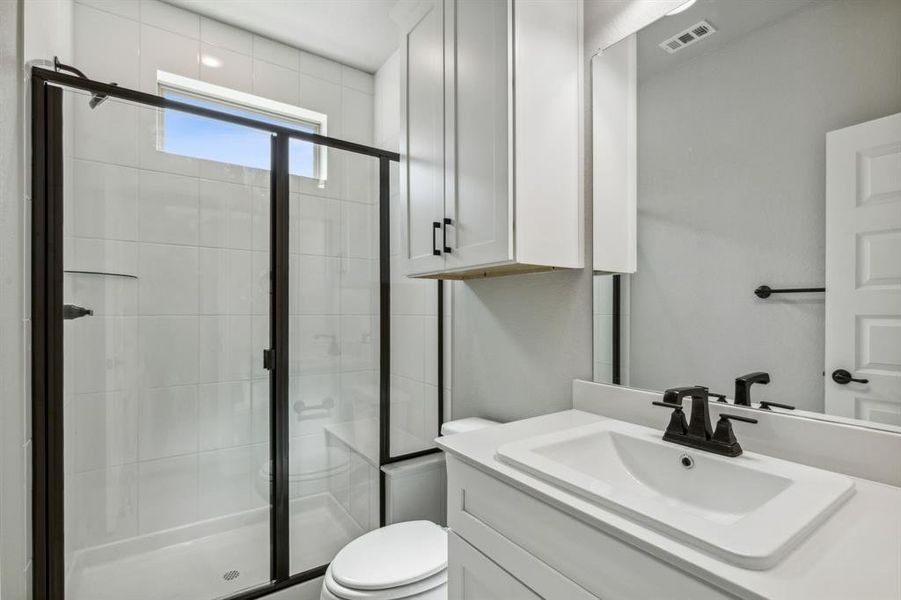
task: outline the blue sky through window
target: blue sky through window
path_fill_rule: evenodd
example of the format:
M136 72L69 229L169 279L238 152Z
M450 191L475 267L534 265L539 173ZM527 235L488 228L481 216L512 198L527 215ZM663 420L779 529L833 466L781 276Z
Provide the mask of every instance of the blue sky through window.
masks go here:
M267 170L271 168L271 135L267 132L166 108L163 117L162 150L169 153ZM277 117L171 90L163 90L163 97L177 101L234 115L238 115L300 131L317 133L316 126ZM289 143L289 172L293 175L313 178L317 176L314 155L314 143L293 139Z

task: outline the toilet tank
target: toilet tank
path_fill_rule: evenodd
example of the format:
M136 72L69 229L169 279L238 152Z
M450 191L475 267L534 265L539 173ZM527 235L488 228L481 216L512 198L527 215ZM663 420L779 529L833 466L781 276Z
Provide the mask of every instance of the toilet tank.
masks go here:
M441 435L452 435L458 433L462 433L479 429L498 424L498 422L477 417L471 417L454 420L446 422L441 426Z
M383 466L382 470L386 477L386 524L416 520L428 520L446 526L446 473L444 453L436 453ZM441 435L450 435L467 432L498 424L497 422L476 417L455 420L444 423L441 428Z

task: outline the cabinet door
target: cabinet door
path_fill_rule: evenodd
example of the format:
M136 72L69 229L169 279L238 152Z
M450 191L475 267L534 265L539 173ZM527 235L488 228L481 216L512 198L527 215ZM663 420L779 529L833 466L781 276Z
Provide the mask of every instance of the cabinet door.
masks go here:
M539 600L541 597L451 531L448 540L448 596L449 600Z
M448 219L446 264L448 269L460 269L508 261L513 258L512 207L509 177L512 172L509 151L512 132L510 121L512 41L510 35L512 3L508 0L490 0L475 2L468 0L445 0L446 132L447 177L445 215Z
M440 271L444 266L444 257L441 249L444 206L444 33L443 0L429 0L421 3L418 12L412 18L403 38L401 57L401 128L400 143L401 165L400 190L405 209L403 244L407 274L418 274Z

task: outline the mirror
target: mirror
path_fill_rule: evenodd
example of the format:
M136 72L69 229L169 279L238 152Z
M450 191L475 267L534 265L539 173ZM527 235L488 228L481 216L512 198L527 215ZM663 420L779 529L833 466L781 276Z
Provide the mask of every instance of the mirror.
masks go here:
M733 401L737 377L755 372L768 372L770 382L749 387L753 407L763 400L796 407L771 409L808 417L821 415L901 432L901 4L896 0L823 1L793 0L699 0L686 10L660 19L600 54L634 43L637 97L637 256L635 273L622 275L594 272L594 381L658 390L700 383Z

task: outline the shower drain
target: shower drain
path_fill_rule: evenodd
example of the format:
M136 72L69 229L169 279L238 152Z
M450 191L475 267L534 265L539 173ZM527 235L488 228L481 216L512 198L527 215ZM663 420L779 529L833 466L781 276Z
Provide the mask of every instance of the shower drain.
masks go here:
M226 581L231 581L237 579L241 573L237 570L231 570L224 573L222 577Z

